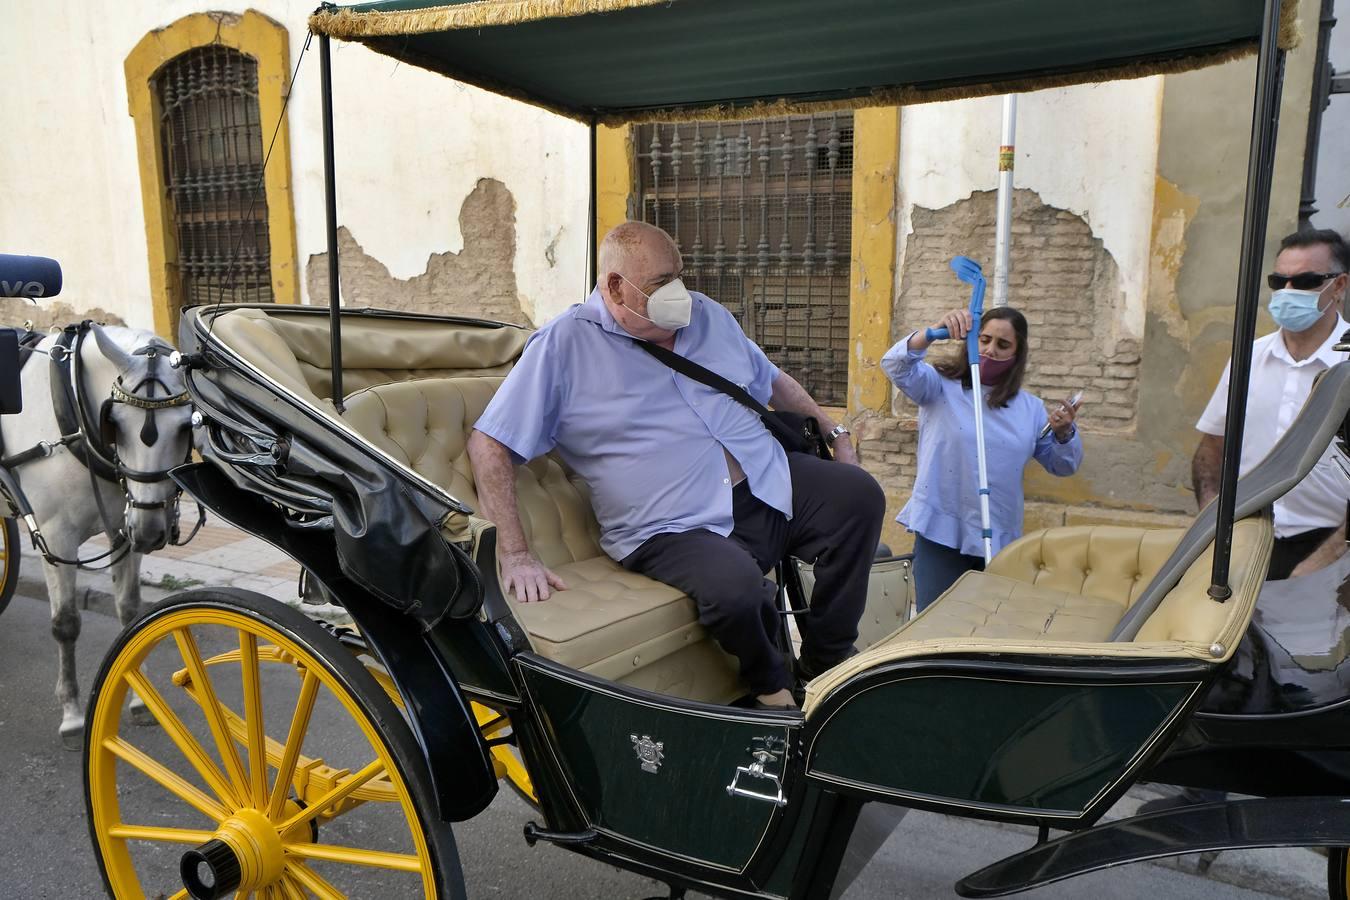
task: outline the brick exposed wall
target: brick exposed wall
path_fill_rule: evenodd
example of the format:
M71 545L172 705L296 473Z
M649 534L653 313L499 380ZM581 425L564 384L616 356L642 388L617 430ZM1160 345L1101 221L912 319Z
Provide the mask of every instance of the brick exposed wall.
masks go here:
M1116 264L1080 216L1044 204L1033 191L1015 191L1010 279L1009 298L1027 317L1030 332L1027 388L1050 403L1082 388L1084 393L1081 427L1090 434L1132 433L1135 425L1140 349L1137 339L1122 334L1118 322L1121 301ZM992 282L996 193L983 191L940 210L913 208L913 232L907 237L894 313L892 341L933 322L946 310L969 304L969 290L948 268L950 257L961 253L979 261ZM889 495L888 518L893 518L908 497L915 475L916 407L897 392L891 415L863 414L854 423L862 445L864 464L878 479ZM891 525L884 536L894 547L910 545L902 530ZM953 351L935 348L934 355Z

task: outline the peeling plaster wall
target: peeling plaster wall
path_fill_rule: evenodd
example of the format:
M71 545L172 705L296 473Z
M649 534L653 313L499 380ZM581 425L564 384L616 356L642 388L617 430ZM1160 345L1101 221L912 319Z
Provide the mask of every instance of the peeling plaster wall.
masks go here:
M588 137L585 126L382 57L356 44L333 41L338 222L396 280L418 277L442 254L462 255L467 242L459 212L482 178L496 179L515 201L515 257L491 263L508 268L516 295L514 307L529 316L545 319L585 296ZM21 38L7 43L5 121L22 124L22 134L0 143L6 202L0 206L0 252L35 253L59 258L65 273L64 301L80 314L97 307L135 327L152 327L147 251L133 126L122 63L146 33L208 8L192 0L53 0L47 3L0 3L0 33ZM289 110L298 260L326 252L317 44L310 47L297 78ZM259 0L248 5L288 28L291 71L300 57L314 0ZM264 143L276 123L264 122ZM504 283L499 272L488 279L496 286Z
M1161 76L1034 92L1019 96L1014 187L1034 191L1044 203L1082 217L1119 267L1123 298L1120 325L1138 336L1143 329L1153 179L1155 174L1162 80ZM1001 130L1001 98L992 97L909 107L902 110L900 171L901 269L906 238L914 231L913 208L942 209L979 191L997 189L997 156ZM992 280L993 241L975 255ZM1010 302L1016 306L1032 306L1036 296L1010 290Z
M1028 312L1042 305L1046 324L1077 327L1087 308L1057 310L1043 279L1053 278L1041 258L1047 245L1033 239L1055 223L1079 223L1092 245L1074 244L1067 272L1091 285L1091 305L1114 305L1106 328L1097 315L1083 340L1097 354L1134 353L1135 361L1111 366L1111 374L1132 379L1133 401L1123 381L1112 405L1128 415L1103 417L1100 405L1083 407L1084 465L1072 479L1052 478L1033 463L1026 473L1026 527L1107 522L1178 524L1194 515L1189 463L1197 438L1194 426L1229 356L1251 119L1254 60L1248 59L1180 75L1071 88L1020 97L1010 300ZM903 109L898 197L899 219L893 339L965 299L960 285L940 268L956 252L971 254L992 273L996 145L999 139L1000 103L992 98ZM1299 0L1306 40L1287 57L1265 265L1269 266L1280 237L1295 229L1314 48L1308 25L1316 22L1319 0ZM854 419L865 463L887 490L889 517L898 512L911 491L916 434L912 408L901 398L890 416L867 411ZM1067 376L1044 341L1045 329L1034 322L1031 387L1048 399L1090 371L1069 366ZM895 548L908 548L913 539L890 522L882 536ZM1263 311L1257 334L1274 330Z
M1128 431L1134 427L1139 356L1138 340L1117 328L1120 276L1117 265L1081 217L1043 203L1033 192L1022 190L1014 195L1013 260L1010 295L1029 298L1020 308L1028 320L1030 360L1026 381L1027 389L1049 401L1082 390L1096 430ZM969 303L969 288L953 276L947 263L953 254L973 255L993 242L996 192L979 192L940 210L912 209L914 233L909 239L901 286L895 305L895 340L939 318L945 311ZM894 409L904 416L917 416L917 407L897 393ZM935 357L948 349L934 349Z
M535 322L542 322L585 297L588 142L588 130L576 122L466 86L374 53L358 45L333 42L335 104L344 116L336 123L339 223L346 225L368 255L380 261L394 278L409 279L426 272L433 254L461 254L470 246L472 220L461 217L461 206L485 177L501 183L515 202L516 254L511 266L521 311ZM316 89L312 98L313 119L304 130L292 127L293 155L296 165L299 259L324 253L321 137ZM317 61L310 88L317 89ZM293 37L304 40L297 23Z
M504 185L494 179L482 179L461 207L460 224L465 243L459 253L432 254L424 272L407 279L396 278L384 263L367 253L350 230L344 226L339 229L340 282L344 301L349 306L376 306L418 312L473 316L526 325L531 324L519 303L512 265L516 250L515 204ZM311 255L305 266L306 284L310 297L325 297L328 293L328 253Z

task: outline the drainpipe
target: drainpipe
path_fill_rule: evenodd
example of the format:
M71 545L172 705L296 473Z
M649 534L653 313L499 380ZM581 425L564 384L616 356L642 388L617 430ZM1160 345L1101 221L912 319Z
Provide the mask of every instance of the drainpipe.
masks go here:
M1332 94L1350 92L1350 76L1344 75L1336 76L1329 60L1329 45L1331 31L1337 21L1334 15L1334 0L1322 0L1319 21L1314 73L1309 111L1299 210L1299 229L1309 228L1312 215L1316 215L1316 178L1323 113L1328 105Z
M1003 96L1003 105L997 201L995 259L992 305L996 307L1006 306L1008 302L1008 281L1010 258L1010 234L1012 211L1017 101L1016 93Z

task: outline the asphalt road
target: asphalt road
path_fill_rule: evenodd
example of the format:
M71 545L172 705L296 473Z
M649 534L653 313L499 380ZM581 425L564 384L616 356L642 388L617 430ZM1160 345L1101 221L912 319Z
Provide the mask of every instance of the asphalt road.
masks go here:
M101 896L102 885L88 835L83 802L83 761L80 753L63 750L57 734L59 715L53 693L56 657L48 629L46 602L18 595L0 619L0 785L0 898L80 898ZM508 790L502 790L489 810L456 830L470 896L580 900L665 896L658 884L543 844L528 849L519 835L532 812ZM954 897L951 886L961 875L1027 846L1032 837L1024 831L928 814L910 813L900 823L844 895L845 899ZM1246 890L1170 868L1145 864L1088 876L1023 895L1034 900L1053 898L1153 898L1250 900L1278 895ZM82 686L87 688L118 629L114 619L87 612L78 651ZM148 791L129 792L123 804L144 803L149 810L158 802L153 784ZM369 887L372 896L396 896L376 882Z

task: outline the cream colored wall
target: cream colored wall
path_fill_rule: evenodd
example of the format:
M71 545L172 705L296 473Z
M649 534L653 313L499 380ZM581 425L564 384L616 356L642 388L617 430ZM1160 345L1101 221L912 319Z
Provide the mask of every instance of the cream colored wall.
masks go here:
M1135 338L1143 333L1153 199L1163 78L1153 77L1033 92L1019 96L1014 187L1034 191L1045 204L1082 216L1119 266L1122 300L1120 325ZM1002 98L992 97L908 107L902 110L899 188L900 192L899 271L904 269L903 253L915 206L939 210L980 191L997 189ZM992 281L992 243L983 262ZM1013 306L1034 302L1034 298L1009 297Z
M501 180L516 202L515 280L522 308L538 317L550 315L580 298L584 285L587 203L587 134L580 125L380 57L362 47L333 42L339 222L398 279L420 275L432 254L461 250L460 206L482 177ZM200 3L183 0L53 0L45 3L0 3L0 33L8 36L0 113L12 129L0 145L5 201L0 207L0 251L53 255L63 264L65 287L60 299L80 311L98 307L138 327L152 327L146 244L133 125L129 113L122 62L146 33L203 9ZM299 266L325 249L318 54L316 43L305 55L289 112ZM292 67L300 56L313 3L260 0L252 6L288 28ZM275 123L266 122L264 143Z

